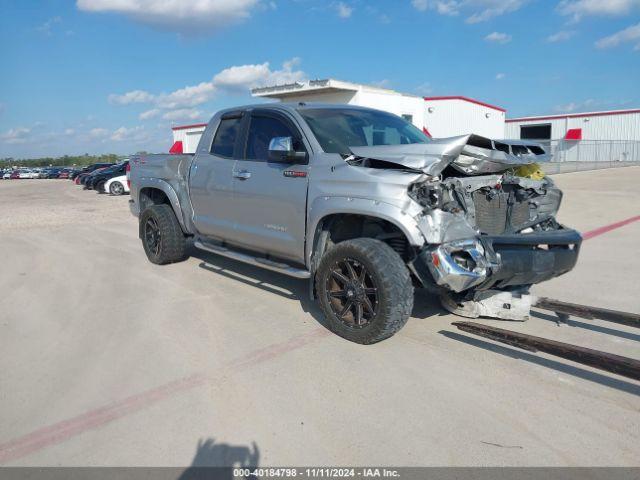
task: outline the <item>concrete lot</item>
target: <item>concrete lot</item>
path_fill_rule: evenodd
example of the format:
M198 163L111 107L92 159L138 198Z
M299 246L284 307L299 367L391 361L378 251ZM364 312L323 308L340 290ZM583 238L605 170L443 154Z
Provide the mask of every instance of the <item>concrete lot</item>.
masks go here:
M640 466L640 383L542 354L532 354L459 332L450 324L457 318L442 312L434 299L420 293L411 320L401 332L388 341L366 347L348 343L323 329L319 310L307 300L306 283L196 251L187 262L158 268L147 261L137 237L137 221L128 213L127 198L98 195L61 180L0 181L1 220L0 233L0 465L171 465L243 463L265 465L425 465ZM568 275L537 287L535 292L559 299L640 312L640 221L586 240L579 266ZM640 214L640 166L621 169L567 174L554 177L566 193L560 220L584 232ZM640 331L599 321L575 320L559 328L549 316L541 315L524 324L487 321L487 323L640 359Z

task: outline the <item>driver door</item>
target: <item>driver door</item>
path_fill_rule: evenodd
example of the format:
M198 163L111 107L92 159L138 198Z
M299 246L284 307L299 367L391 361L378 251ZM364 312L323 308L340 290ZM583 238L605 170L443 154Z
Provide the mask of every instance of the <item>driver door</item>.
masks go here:
M299 163L269 161L268 147L271 139L277 137L292 137L296 151L309 151L297 126L286 116L277 112L256 109L252 111L244 146L233 171L234 209L236 220L235 240L245 247L304 264L307 189L308 185L308 158Z

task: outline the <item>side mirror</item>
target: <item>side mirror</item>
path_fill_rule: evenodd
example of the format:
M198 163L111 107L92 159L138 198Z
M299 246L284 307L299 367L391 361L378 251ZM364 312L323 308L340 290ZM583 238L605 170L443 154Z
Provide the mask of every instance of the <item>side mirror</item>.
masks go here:
M306 152L297 152L294 150L292 137L275 137L270 140L268 155L270 161L277 162L291 162L302 161L306 159Z

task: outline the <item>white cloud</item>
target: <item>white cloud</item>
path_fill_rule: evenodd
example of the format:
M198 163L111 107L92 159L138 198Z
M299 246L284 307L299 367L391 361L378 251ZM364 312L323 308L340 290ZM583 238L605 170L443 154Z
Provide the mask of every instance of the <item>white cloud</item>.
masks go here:
M571 16L573 21L579 21L582 17L591 15L592 16L602 15L611 16L618 16L628 14L631 10L640 6L640 0L562 0L557 7L557 11L562 15Z
M110 103L121 105L126 105L136 103L147 103L153 101L154 96L149 93L145 91L139 90L133 90L135 91L128 92L122 95L117 95L115 94L109 95L108 99Z
M131 128L121 127L117 129L111 134L110 139L117 142L125 142L138 143L146 141L149 137L143 126L137 126Z
M504 44L508 43L512 40L512 36L508 34L499 32L492 32L484 38L485 40L486 41L500 44Z
M567 104L554 106L554 110L559 113L572 113L580 110L583 111L590 109L596 108L600 103L593 99L588 99L582 102L572 102Z
M464 2L456 0L412 0L413 7L420 11L434 10L443 15L455 15L459 14L460 9Z
M26 142L31 132L31 128L21 127L16 127L9 130L3 134L0 135L0 141L7 144L20 144Z
M75 130L71 128L66 128L64 132L65 135L70 136L75 134Z
M636 51L640 50L640 23L638 23L607 37L602 38L595 43L596 47L600 49L612 48L624 43L633 43L637 42L633 49Z
M168 109L174 109L182 107L192 107L206 102L212 99L217 89L212 82L203 82L197 85L184 87L168 94L162 94L154 98L155 103L161 108Z
M83 11L98 13L116 13L124 15L138 22L160 28L187 34L200 33L212 33L231 24L239 22L249 17L254 9L259 8L260 0L77 0L77 8Z
M301 61L297 57L284 62L280 69L272 70L269 63L243 65L230 67L219 72L210 81L202 82L196 85L184 87L169 93L153 94L143 90L136 90L122 94L115 94L109 95L109 102L117 105L144 104L154 105L151 109L140 114L139 119L146 120L158 116L162 110L178 110L195 107L211 100L219 93L227 93L231 94L248 93L251 88L269 85L291 83L304 80L307 76L303 71L295 69Z
M495 78L497 79L495 80L502 80L506 78L506 74L502 73L498 73Z
M60 16L56 16L49 19L41 25L35 28L37 29L35 30L47 36L50 36L52 33L52 27L56 24L57 24L61 23L62 19Z
M237 66L228 68L215 75L212 82L216 88L232 91L244 91L249 89L268 85L294 83L305 79L306 75L302 71L293 69L300 64L300 59L296 57L288 61L284 62L281 69L272 71L269 62L261 64Z
M199 110L190 109L181 109L170 111L166 113L162 116L163 119L172 121L179 120L192 120L201 119L203 116L203 112Z
M139 116L139 120L146 120L151 119L156 117L161 113L160 109L156 108L142 112Z
M417 94L425 96L430 94L433 93L433 89L430 83L429 82L425 82L416 87L415 91Z
M381 79L383 80L375 81L371 82L371 85L376 87L389 89L392 85L392 82L388 79Z
M89 136L94 139L98 139L106 137L109 135L109 131L107 129L103 128L94 128L89 131Z
M522 7L529 0L412 0L413 7L420 11L433 10L442 15L457 15L462 12L469 15L466 20L467 23L477 23L489 20L492 18L516 11Z
M353 13L354 9L353 7L343 2L339 2L333 5L339 17L345 19L351 17L352 13Z
M575 31L560 31L556 33L551 35L549 35L546 39L546 41L550 43L556 43L566 41L572 38L576 33Z

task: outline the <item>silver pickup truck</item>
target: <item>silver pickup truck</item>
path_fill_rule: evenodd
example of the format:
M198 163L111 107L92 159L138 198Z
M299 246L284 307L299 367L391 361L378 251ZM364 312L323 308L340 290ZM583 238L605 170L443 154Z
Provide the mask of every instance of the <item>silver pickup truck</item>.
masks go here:
M139 235L150 262L164 265L186 259L189 238L197 248L288 275L310 280L310 293L319 303L333 332L356 343L371 344L390 337L404 325L412 312L415 286L463 303L489 291L526 292L530 286L572 270L577 260L581 235L560 225L554 218L563 196L551 179L537 172L534 166L549 159L543 148L532 142L492 140L474 135L435 140L428 139L420 130L397 116L377 110L344 105L296 104L283 103L240 107L219 112L210 120L194 155L141 155L130 159L131 210L139 219Z

